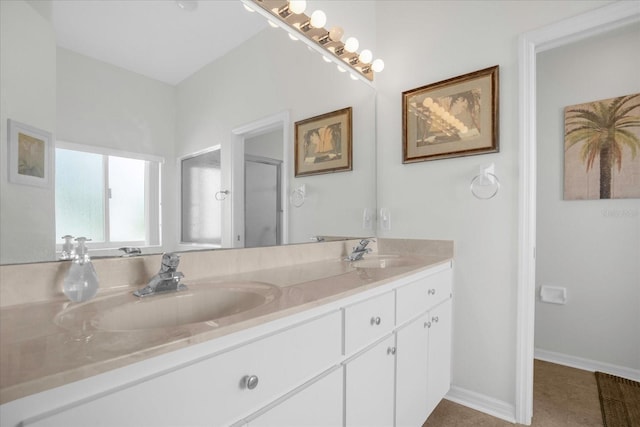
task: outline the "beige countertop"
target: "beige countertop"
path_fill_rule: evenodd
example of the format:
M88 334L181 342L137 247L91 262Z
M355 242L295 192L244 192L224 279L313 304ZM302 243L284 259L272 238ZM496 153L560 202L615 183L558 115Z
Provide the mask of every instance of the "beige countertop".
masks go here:
M389 240L386 247L388 251L411 260L408 265L383 268L360 268L338 257L218 276L201 277L183 282L196 290L199 286L218 286L228 282L257 281L277 286L279 291L275 300L258 307L211 322L203 322L163 328L123 331L100 330L93 327L89 319L76 328L62 327L54 320L58 314L75 305L59 297L44 301L12 305L0 309L0 404L114 369L161 354L226 335L350 296L408 275L451 260L453 256L452 242L438 241L412 241L407 245L400 240ZM133 286L125 289L114 287L99 294L95 299L84 304L95 304L117 297L122 301L137 300L131 293ZM418 242L432 242L423 246Z

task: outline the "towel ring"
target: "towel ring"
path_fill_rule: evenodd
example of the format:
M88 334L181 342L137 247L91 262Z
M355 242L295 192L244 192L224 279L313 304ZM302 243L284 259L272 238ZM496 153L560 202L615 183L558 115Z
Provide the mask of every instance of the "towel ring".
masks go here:
M471 180L470 187L471 193L478 199L483 200L487 200L493 198L497 194L500 187L500 183L496 175L490 172L486 172L476 176ZM490 183L489 184L482 182L487 179Z
M298 188L294 190L293 190L290 195L290 203L295 207L300 207L304 204L305 200L305 192L302 188Z

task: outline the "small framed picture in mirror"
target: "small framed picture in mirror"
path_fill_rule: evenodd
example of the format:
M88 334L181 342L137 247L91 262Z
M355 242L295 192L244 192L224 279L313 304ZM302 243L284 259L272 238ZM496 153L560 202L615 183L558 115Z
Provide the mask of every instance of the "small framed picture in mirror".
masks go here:
M295 123L295 177L352 170L352 107L343 109L306 119Z
M52 186L53 160L53 142L51 133L36 128L14 120L8 119L8 158L9 182L19 184L48 188Z
M498 65L403 92L402 98L403 116L403 163L407 163L497 152L499 151L498 124Z

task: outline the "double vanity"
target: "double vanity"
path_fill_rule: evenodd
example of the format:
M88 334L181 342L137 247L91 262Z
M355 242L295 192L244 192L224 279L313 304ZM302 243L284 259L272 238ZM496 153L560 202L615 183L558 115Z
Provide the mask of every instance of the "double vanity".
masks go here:
M339 241L277 247L182 253L180 267L187 289L138 298L132 294L152 276L161 256L94 260L101 287L96 299L76 305L61 298L60 283L66 263L0 266L0 337L1 343L0 422L1 426L115 426L207 425L212 426L420 426L450 388L453 243L448 241L380 239L370 244L373 252L356 261L345 260L358 240Z

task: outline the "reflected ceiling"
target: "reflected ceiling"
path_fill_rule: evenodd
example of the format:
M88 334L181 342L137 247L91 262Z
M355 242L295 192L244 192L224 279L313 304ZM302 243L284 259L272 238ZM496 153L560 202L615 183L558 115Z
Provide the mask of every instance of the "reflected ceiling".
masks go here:
M198 6L192 11L181 9L174 0L155 0L135 1L117 0L100 2L69 0L53 0L49 12L56 32L57 44L62 47L172 85L176 85L204 66L230 51L266 27L266 20L257 14L247 12L239 0L203 0L190 3Z

